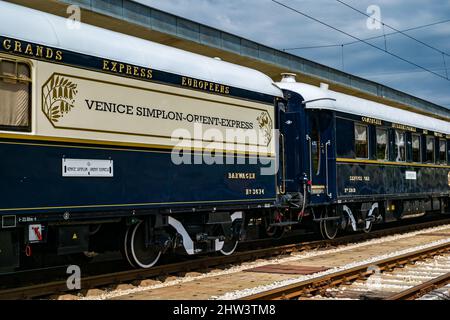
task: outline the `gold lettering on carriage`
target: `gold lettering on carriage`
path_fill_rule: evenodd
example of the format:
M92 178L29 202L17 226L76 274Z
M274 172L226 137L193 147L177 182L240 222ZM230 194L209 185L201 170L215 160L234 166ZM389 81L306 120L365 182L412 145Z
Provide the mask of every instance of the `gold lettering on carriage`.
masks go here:
M413 132L416 132L417 131L416 128L410 126L399 124L392 123L392 128L397 129Z
M117 62L104 59L103 64L102 70L110 72L130 76L134 78L145 79L153 79L153 70L149 68L141 67L136 66L124 63Z
M362 122L369 123L367 124L381 125L379 126L383 125L383 124L381 120L367 117L362 117Z
M228 179L237 180L255 180L256 178L256 174L254 173L230 173L232 172L228 173Z
M349 181L366 181L366 182L370 181L370 176L350 176L349 179Z
M8 52L18 54L24 56L29 56L48 60L61 61L63 60L63 53L61 50L57 50L49 47L44 46L36 45L22 41L5 38L2 44L3 49Z
M212 82L201 80L195 79L188 77L182 77L181 85L185 87L187 87L195 89L202 90L215 93L226 94L226 95L230 94L230 88L231 87L220 84Z

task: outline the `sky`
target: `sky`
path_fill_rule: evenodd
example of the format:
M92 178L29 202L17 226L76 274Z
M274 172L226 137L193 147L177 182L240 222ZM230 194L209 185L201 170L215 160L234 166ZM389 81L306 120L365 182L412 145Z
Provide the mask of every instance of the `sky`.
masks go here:
M292 11L270 0L135 0L150 6L257 42L277 49L304 48L287 52L385 85L446 107L450 109L450 81L430 73L361 42L342 46L355 40L350 37ZM390 27L401 30L422 26L450 19L450 0L340 0L353 7L376 18L385 24L384 31L382 26L365 16L334 0L276 0L284 4L309 15L360 39L364 39L394 32ZM369 42L413 63L446 77L446 68L450 76L450 20L448 22L404 32L410 36L437 49L432 49L401 34L389 35ZM327 46L336 45L332 47L306 49L304 47Z

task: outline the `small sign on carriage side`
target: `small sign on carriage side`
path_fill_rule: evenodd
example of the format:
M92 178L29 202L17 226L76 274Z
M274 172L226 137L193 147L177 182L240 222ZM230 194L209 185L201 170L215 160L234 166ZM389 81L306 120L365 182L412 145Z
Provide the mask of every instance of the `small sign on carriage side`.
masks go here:
M72 159L62 158L62 173L63 177L113 177L113 160L99 160L77 159Z
M417 180L417 172L413 171L406 171L406 180Z

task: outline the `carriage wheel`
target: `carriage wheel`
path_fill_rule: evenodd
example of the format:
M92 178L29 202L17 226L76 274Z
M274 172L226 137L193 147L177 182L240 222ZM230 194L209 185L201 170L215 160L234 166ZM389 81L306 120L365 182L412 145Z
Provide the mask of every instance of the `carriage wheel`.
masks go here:
M154 266L159 260L162 254L162 248L152 245L146 246L145 231L145 225L142 221L137 224L128 228L127 233L125 237L125 252L128 262L134 267L138 267L146 269Z
M332 240L333 239L337 236L339 229L339 224L338 220L323 220L321 221L320 222L320 230L321 234L324 239ZM327 218L329 217L328 212L327 210L324 210L321 215L321 218Z
M123 246L121 251L123 256L124 256L130 265L134 268L136 268L136 264L135 266L130 258L129 241L130 241L129 239L132 232L133 226L129 226L125 232L124 237Z

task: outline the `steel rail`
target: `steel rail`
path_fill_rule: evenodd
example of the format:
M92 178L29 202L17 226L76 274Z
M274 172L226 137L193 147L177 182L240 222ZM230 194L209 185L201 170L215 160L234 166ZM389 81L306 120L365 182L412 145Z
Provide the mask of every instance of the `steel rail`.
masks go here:
M289 253L298 249L293 245L281 246L283 247L262 249L245 252L240 252L230 256L213 257L196 259L182 262L158 266L148 269L142 269L130 270L107 274L87 277L81 279L81 286L83 290L116 283L119 284L127 281L142 280L154 277L163 276L184 272L187 272L222 265L267 257L273 255L280 255ZM55 281L55 282L33 285L28 287L9 289L0 291L0 300L17 299L28 299L50 295L58 293L73 291L68 289L65 281Z
M324 248L348 244L354 242L368 240L398 233L415 231L450 223L450 219L428 221L428 222L378 230L370 233L363 233L353 234L330 240L324 240L312 241L295 244L291 244L236 253L230 256L209 257L199 258L177 263L172 263L154 267L150 269L143 269L131 270L86 277L81 279L81 284L82 290L86 290L103 286L123 283L129 281L142 280L156 277L189 272L230 264L237 263L287 254L313 249ZM2 290L0 290L0 300L26 299L30 299L68 292L78 292L73 290L68 289L66 281L51 281L51 282Z
M392 295L383 300L414 300L438 288L440 288L450 283L450 273L446 273L446 274L428 281L419 285L413 287Z
M374 273L373 266L377 266L380 271L386 270L390 270L394 268L410 264L415 261L422 260L434 256L446 253L450 250L450 241L436 246L384 259L348 269L300 282L244 297L240 300L288 300L297 299L308 294L319 292L327 288L334 287L351 282L361 278L366 278Z

